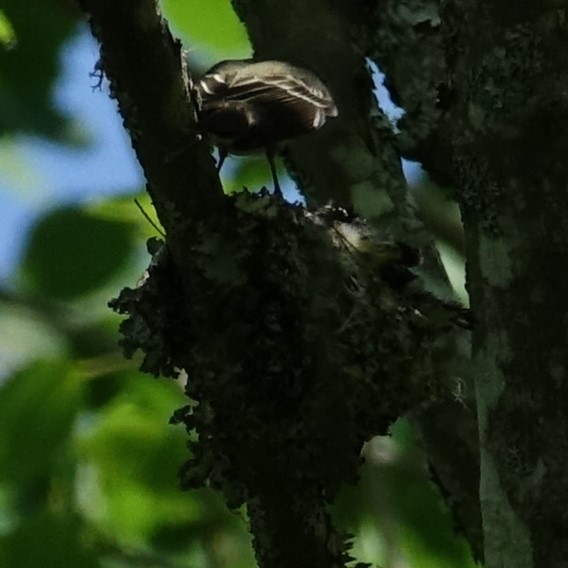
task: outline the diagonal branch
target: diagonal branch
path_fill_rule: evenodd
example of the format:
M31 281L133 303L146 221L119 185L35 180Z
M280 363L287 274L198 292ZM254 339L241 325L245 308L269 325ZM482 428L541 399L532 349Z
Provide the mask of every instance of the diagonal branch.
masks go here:
M225 202L221 186L206 144L200 140L189 95L189 80L180 42L173 38L159 11L156 0L125 0L118 3L112 0L79 0L79 4L90 15L92 32L101 44L100 66L110 81L111 96L117 100L119 110L148 183L147 188L152 198L161 222L168 234L168 241L182 268L187 262L187 255L176 253L187 248L188 235L179 219L189 221L197 219L212 225L219 221L216 214Z

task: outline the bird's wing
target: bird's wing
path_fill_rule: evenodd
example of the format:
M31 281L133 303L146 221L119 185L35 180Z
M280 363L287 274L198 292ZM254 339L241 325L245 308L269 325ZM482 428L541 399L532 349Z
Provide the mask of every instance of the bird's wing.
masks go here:
M253 75L249 76L241 76L237 73L225 95L229 100L239 101L261 106L280 107L284 110L305 116L311 128L319 128L325 121L326 117L332 117L338 114L337 108L330 94L322 89L308 84L304 81L291 75L277 74L266 76Z

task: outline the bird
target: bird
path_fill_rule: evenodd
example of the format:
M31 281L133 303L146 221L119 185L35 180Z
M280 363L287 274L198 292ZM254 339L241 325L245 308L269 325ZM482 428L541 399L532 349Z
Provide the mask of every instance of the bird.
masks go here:
M199 128L219 149L218 171L220 171L227 154L245 154L265 151L273 179L275 195L282 197L273 158L280 143L321 128L329 118L337 117L339 113L336 103L330 91L320 78L310 71L283 61L242 59L221 61L209 69L195 84Z

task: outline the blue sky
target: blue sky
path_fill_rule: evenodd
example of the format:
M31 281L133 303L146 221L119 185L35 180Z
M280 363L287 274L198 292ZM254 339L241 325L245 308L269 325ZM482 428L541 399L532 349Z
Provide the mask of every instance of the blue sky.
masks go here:
M38 138L22 137L0 140L0 154L4 154L5 159L0 158L0 280L5 282L17 264L28 230L38 216L48 208L64 203L82 201L132 191L141 185L142 177L113 102L105 91L92 91L94 80L89 76L98 58L97 45L85 30L66 46L61 54L64 71L54 93L54 104L73 118L77 135L88 140L89 144L76 148L63 147Z

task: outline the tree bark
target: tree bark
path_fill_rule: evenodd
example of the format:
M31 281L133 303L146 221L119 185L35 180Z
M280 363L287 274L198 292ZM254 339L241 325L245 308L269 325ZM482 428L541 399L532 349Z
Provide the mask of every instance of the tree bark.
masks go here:
M568 160L568 68L565 61L568 46L567 3L534 1L512 4L506 1L447 0L443 17L456 103L452 111L459 195L466 235L468 286L476 322L474 333L475 367L481 446L481 494L487 567L565 567L568 557L568 483L566 473L568 457L567 405L568 401L567 363L568 211Z

